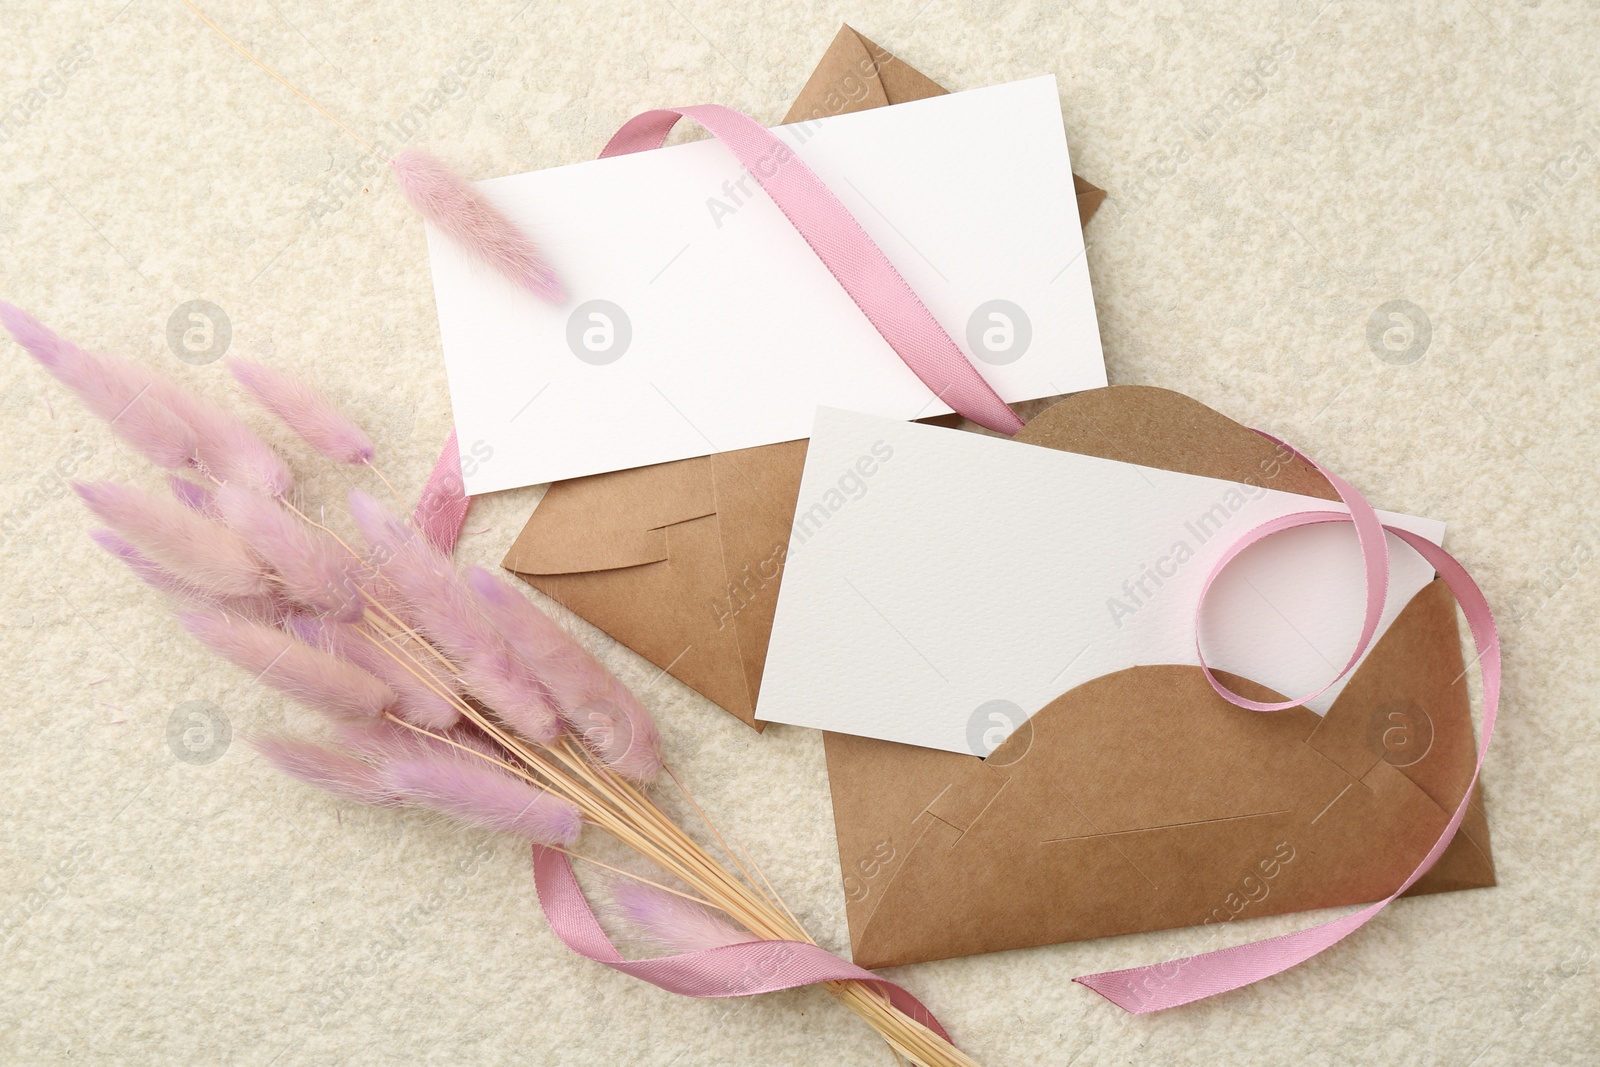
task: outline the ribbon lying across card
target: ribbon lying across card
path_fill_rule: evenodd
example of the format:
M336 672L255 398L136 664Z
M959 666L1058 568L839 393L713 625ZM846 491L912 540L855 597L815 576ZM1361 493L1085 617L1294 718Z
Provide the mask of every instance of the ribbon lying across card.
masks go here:
M594 160L486 181L482 189L507 216L541 236L541 249L561 270L570 301L558 307L493 276L437 227L429 227L430 257L455 423L460 442L490 444L494 460L462 468L469 494L585 476L803 438L818 403L908 419L950 412L957 402L918 368L978 375L1004 401L1036 400L1107 383L1057 84L1046 75L768 129L718 104L658 109L633 118ZM917 304L902 339L946 351L929 364L897 357L884 326L910 320L874 314L879 299ZM716 138L660 147L679 115L705 126Z

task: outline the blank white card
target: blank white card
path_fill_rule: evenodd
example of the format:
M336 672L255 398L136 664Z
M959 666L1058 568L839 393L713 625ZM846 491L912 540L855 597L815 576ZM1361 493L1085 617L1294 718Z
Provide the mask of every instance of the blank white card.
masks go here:
M430 226L428 237L445 359L468 492L473 494L806 437L819 403L908 420L949 411L898 358L767 196L720 142L708 140L481 182L482 191L535 237L569 292L561 308L540 302L476 263ZM780 127L775 133L828 184L1000 395L1010 402L1103 386L1106 381L1055 78L1048 76Z

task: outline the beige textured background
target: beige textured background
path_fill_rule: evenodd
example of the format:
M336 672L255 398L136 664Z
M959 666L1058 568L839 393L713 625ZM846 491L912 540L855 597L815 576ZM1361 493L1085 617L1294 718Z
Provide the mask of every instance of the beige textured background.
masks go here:
M901 972L982 1063L1591 1063L1600 1057L1596 849L1596 415L1600 402L1593 322L1600 289L1600 7L1593 0L1209 3L947 1L750 6L689 0L437 4L215 0L212 17L369 138L412 113L419 142L480 177L589 158L623 119L648 106L718 100L775 121L844 19L953 89L1054 71L1077 170L1110 192L1089 243L1111 381L1167 385L1299 443L1368 490L1377 505L1437 517L1501 611L1508 659L1503 725L1486 776L1501 887L1406 902L1314 963L1246 992L1155 1017L1129 1018L1069 981L1071 974L1159 959L1188 943L1182 931L924 965ZM1 344L4 774L0 778L0 1062L707 1064L889 1063L866 1029L816 991L725 1004L680 1000L565 954L538 917L522 849L407 817L341 806L268 772L238 738L286 717L282 703L199 653L134 582L91 547L62 477L152 477L8 341ZM180 362L167 321L188 300L209 301L231 326L231 351L304 372L368 421L392 479L415 490L447 429L448 410L421 225L350 140L222 43L175 0L4 1L0 46L0 292L88 346L131 354L210 391L224 391L222 364ZM760 738L580 624L599 652L661 715L677 762L829 946L846 942L820 736L776 727ZM522 490L481 502L460 556L493 565L538 496ZM191 700L214 704L235 738L213 763L183 761L168 736ZM1428 322L1432 338L1380 313L1394 299ZM1305 924L1297 917L1239 924L1240 940ZM341 479L317 472L305 480L311 502L338 496ZM1270 77L1245 74L1277 50Z

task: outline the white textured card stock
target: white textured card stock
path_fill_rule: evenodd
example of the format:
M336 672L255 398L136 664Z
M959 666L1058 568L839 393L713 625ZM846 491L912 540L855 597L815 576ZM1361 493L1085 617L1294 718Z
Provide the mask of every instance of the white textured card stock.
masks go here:
M1082 682L1134 665L1198 662L1194 646L1195 604L1214 563L1239 536L1270 518L1302 510L1343 510L1338 503L936 427L823 408L816 414L756 714L760 718L954 751L987 754L1005 735L993 731L993 708L1016 707L1016 723ZM1352 526L1329 524L1299 529L1261 542L1235 561L1212 588L1203 620L1208 663L1294 696L1310 692L1337 673L1359 637L1365 590L1359 549ZM1391 535L1391 580L1381 628L1433 577L1432 568ZM1440 542L1443 523L1380 512L1383 521ZM1325 713L1342 685L1307 705Z
M948 411L898 358L755 181L718 141L704 141L485 181L481 189L537 240L570 293L561 308L539 302L478 265L431 227L429 244L445 358L468 492L473 494L805 437L818 403L908 420ZM1055 78L1049 76L785 126L775 131L832 189L1002 397L1011 401L1083 390L1106 382Z

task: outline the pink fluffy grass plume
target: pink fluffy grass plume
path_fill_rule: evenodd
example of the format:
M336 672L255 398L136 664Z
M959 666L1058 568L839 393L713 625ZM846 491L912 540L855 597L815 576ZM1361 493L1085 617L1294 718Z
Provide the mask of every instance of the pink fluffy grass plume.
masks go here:
M426 756L396 759L383 768L383 780L391 790L407 802L486 829L510 833L546 844L571 845L582 829L582 818L575 805L496 767L469 756L455 757L431 754Z
M288 595L324 617L341 622L354 622L362 617L364 606L352 570L357 562L327 534L303 524L278 501L232 484L221 487L215 495L215 506L227 524L270 564Z
M653 780L662 766L662 740L652 716L610 672L533 603L502 580L482 568L471 567L466 579L484 614L549 689L565 721L604 763L623 776L642 783Z
M399 153L392 165L403 194L417 212L451 238L459 246L521 288L539 298L558 304L566 298L561 284L525 233L473 185L427 153L412 149Z
M305 705L339 720L377 718L395 699L394 692L377 678L330 654L317 650L270 626L213 612L184 612L177 616L187 631L218 654L255 675L257 679Z
M396 692L396 702L390 710L405 721L430 730L444 730L456 725L461 718L456 699L460 687L454 675L438 670L420 642L406 634L375 636L350 625L327 620L301 617L290 622L290 629L304 641L352 663L382 680Z
M253 397L323 456L337 463L355 465L369 464L374 454L374 446L368 435L352 422L322 393L297 379L260 363L241 359L231 359L226 363L232 374Z
M400 798L386 785L378 768L342 753L311 743L285 738L269 737L251 740L252 746L280 771L307 783L354 802L384 806L397 806Z
M611 895L622 917L646 938L676 952L694 952L758 940L755 936L708 908L644 883L617 879L611 885Z
M458 666L467 690L497 713L503 722L521 737L537 744L548 744L561 732L562 720L545 686L486 618L451 561L366 494L355 490L349 496L351 512L369 544L378 574L377 584L390 583L399 596L403 617L441 649Z
M162 468L173 470L194 465L200 442L195 430L155 396L155 374L129 361L93 355L55 334L28 313L0 301L0 320L14 337L54 378L74 393L90 412L107 423L119 438Z
M265 565L240 536L172 499L156 496L131 487L109 482L75 483L72 487L93 513L140 551L143 555L201 593L226 597L263 595L271 591Z

